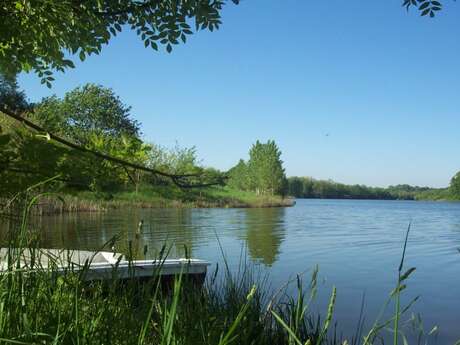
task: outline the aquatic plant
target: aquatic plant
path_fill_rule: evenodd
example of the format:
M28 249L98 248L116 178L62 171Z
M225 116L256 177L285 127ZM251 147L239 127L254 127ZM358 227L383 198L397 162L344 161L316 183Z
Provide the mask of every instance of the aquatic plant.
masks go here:
M288 345L339 344L374 344L382 340L382 333L389 329L394 335L392 344L397 345L401 336L406 345L407 340L401 330L400 320L416 299L402 308L399 297L405 287L405 282L415 268L402 273L409 228L407 232L395 290L391 294L384 309L394 301L395 310L392 316L382 321L380 316L362 337L364 324L361 315L357 323L356 336L348 341L337 336L337 326L334 322L334 310L338 292L333 288L324 319L312 311L311 304L315 299L318 288L318 268L313 269L309 286L304 288L304 278L296 276L296 295L287 295L285 286L273 294L267 283L266 277L261 276L243 260L238 270L231 271L227 264L220 273L218 266L210 275L202 288L198 288L182 274L178 275L169 289L163 288L158 273L149 282L141 282L135 279L124 281L117 279L117 264L113 270L113 279L109 281L86 281L85 277L91 263L91 259L79 267L68 264L63 270L58 268L63 264L54 257L48 256L49 265L43 265L40 256L40 238L28 221L28 212L39 196L26 192L23 214L13 224L8 235L8 245L4 252L0 277L0 343L11 344L137 344L186 345L203 344L210 345L249 344L253 345L284 344ZM168 248L163 248L158 259L163 261L168 255ZM23 266L20 260L25 256L30 257L29 265ZM110 240L101 250L112 245Z

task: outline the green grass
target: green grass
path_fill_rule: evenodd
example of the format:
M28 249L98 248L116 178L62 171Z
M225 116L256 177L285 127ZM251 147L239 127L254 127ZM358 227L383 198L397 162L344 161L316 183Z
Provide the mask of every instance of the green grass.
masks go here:
M236 190L225 187L216 187L193 190L185 190L172 186L142 186L137 193L131 190L121 191L110 193L99 193L84 191L65 190L58 193L60 199L54 196L41 198L39 202L34 208L35 212L41 214L47 214L67 212L92 211L100 211L111 209L131 207L142 208L201 208L224 207L228 208L257 207L279 207L292 206L293 200L289 198L283 198L279 196L259 196L254 193Z
M347 340L338 337L340 326L334 325L334 313L337 296L336 288L332 289L329 303L322 317L310 307L318 292L318 269L313 270L309 286L305 287L302 277L297 277L297 295L287 294L288 283L274 293L268 286L266 277L260 277L257 272L243 261L238 269L231 271L226 264L222 272L210 272L204 288L198 288L178 274L171 290L161 289L158 274L148 284L135 281L85 282L84 278L89 262L79 270L69 265L64 274L58 274L56 264L44 269L36 259L25 269L20 268L19 261L25 252L34 257L35 249L40 247L39 234L27 221L30 208L40 198L26 194L26 201L18 200L20 215L8 235L7 267L0 273L0 344L79 344L230 345L272 345L381 344L381 334L394 332L393 345L397 345L400 340L407 342L401 320L414 301L403 307L400 297L413 268L403 273L404 255L409 233L408 229L394 291L390 294L383 310L390 305L394 305L393 315L386 319L379 318L365 331L362 314L356 321L357 330L346 330L356 336Z
M134 280L127 282L83 282L87 266L78 272L69 266L65 274L57 274L55 265L46 270L37 263L30 265L27 270L18 269L17 262L22 255L31 251L38 244L33 233L25 230L23 223L21 231L16 232L10 243L10 252L8 256L8 269L0 274L0 344L114 344L203 345L227 345L231 344L250 345L380 344L380 335L394 323L395 339L404 338L399 320L406 310L400 306L401 285L408 278L399 271L397 285L387 304L396 299L394 316L381 322L377 320L367 332L357 331L357 336L347 341L338 337L339 332L334 322L334 311L337 295L336 288L332 289L329 305L324 312L324 319L310 308L317 292L318 270L313 271L310 284L306 289L301 278L297 276L297 295L285 298L285 287L272 296L266 280L259 277L254 270L244 264L235 273L227 269L220 275L211 272L204 287L199 289L178 274L171 290L161 290L158 277L147 283L140 283ZM12 248L24 247L18 250ZM397 339L392 344L397 345Z
M194 287L180 275L176 277L172 290L161 290L158 276L147 283L141 283L135 280L124 282L114 280L110 282L84 282L89 262L80 271L69 265L64 274L57 274L57 264L47 268L42 267L39 260L31 260L31 264L24 270L19 264L21 257L26 254L34 258L39 244L39 234L27 223L27 216L31 206L38 198L33 196L32 202L27 203L16 225L9 234L8 256L2 259L8 263L7 267L0 275L0 343L11 344L139 344L184 345L205 344L212 345L249 344L253 345L288 344L289 336L281 324L275 321L272 313L289 316L289 306L273 299L268 308L266 304L268 290L263 280L257 278L253 271L243 264L236 274L226 270L222 275L212 274L203 288ZM301 336L310 339L318 339L318 328L310 316L304 315L304 325Z

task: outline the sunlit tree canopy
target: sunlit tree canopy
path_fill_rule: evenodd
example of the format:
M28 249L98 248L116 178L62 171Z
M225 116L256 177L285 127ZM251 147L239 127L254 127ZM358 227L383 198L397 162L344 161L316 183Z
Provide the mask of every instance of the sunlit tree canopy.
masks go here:
M187 40L187 36L198 30L207 29L211 31L218 29L221 23L221 11L227 0L112 0L6 0L0 2L0 72L10 76L23 71L35 71L45 85L51 86L53 71L61 71L74 67L73 56L77 55L82 62L88 55L100 53L104 45L120 32L127 29L134 30L147 47L157 50L162 46L170 53L173 46ZM230 0L235 4L240 0Z
M221 24L221 12L227 1L237 4L240 0L67 0L2 0L0 4L0 73L12 76L22 71L32 71L38 74L44 84L51 86L54 71L63 71L74 66L75 56L84 61L88 55L99 54L107 43L122 30L134 30L146 47L156 50L163 46L170 53L174 45L186 42L188 36L195 31L206 29L212 31L219 28ZM422 16L434 17L437 11L442 9L442 2L434 0L402 0L402 5L408 9L412 7L417 8Z

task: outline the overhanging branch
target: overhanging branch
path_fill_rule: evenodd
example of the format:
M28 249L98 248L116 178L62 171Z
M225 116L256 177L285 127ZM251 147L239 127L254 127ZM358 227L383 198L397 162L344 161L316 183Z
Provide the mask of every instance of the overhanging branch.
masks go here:
M44 128L16 113L15 112L5 108L4 106L0 106L0 112L22 123L28 127L42 133L44 132L48 134L50 139L52 139L59 143L72 149L90 154L100 159L106 160L120 165L124 167L129 167L138 170L147 172L156 175L168 178L176 185L181 188L200 188L225 184L224 183L226 176L219 177L215 177L215 181L203 183L202 181L193 182L186 179L195 178L202 178L204 174L172 174L131 162L115 157L106 154L95 150L89 149L81 145L76 144L48 131Z

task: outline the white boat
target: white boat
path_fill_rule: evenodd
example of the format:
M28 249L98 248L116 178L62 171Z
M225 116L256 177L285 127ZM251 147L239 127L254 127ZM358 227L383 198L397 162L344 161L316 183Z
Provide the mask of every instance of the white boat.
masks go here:
M20 268L25 270L44 269L49 269L60 274L64 274L69 271L80 272L84 272L83 278L87 281L121 279L121 280L132 279L136 279L145 280L159 275L162 277L171 277L181 274L185 276L191 276L199 282L203 282L210 263L204 260L183 258L175 259L151 260L136 260L128 261L122 254L113 252L99 251L95 252L91 251L60 249L16 249L0 248L0 271L6 272L8 265L8 251L16 251L11 257L20 257L19 264Z

